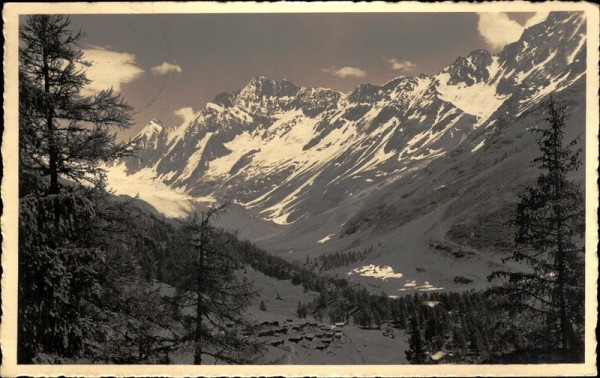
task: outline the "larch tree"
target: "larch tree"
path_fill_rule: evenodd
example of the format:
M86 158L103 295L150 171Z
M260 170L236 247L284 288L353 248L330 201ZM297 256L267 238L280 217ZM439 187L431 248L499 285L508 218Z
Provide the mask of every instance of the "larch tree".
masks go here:
M188 325L189 333L181 339L191 341L194 347L194 364L203 364L203 356L211 356L214 360L232 364L253 362L252 358L257 356L262 350L262 344L242 336L239 330L251 326L244 315L245 310L257 296L246 277L238 278L235 272L236 260L242 260L241 251L236 251L230 236L214 227L212 223L214 218L224 211L225 205L217 205L188 220L181 229L188 241L189 249L188 262L181 265L180 280L177 284L179 290L173 304L185 310L184 322Z
M538 325L545 325L540 329L534 329L547 346L559 346L564 350L573 348L580 340L583 333L584 299L584 247L583 238L585 229L584 198L580 184L572 181L568 177L571 172L578 170L581 164L579 149L575 149L577 139L564 146L563 142L566 124L566 109L551 99L548 104L545 119L547 128L533 128L541 154L531 162L542 171L534 185L528 187L517 205L514 223L517 229L515 237L516 247L509 259L525 265L520 271L496 271L488 279L503 278L504 284L489 291L498 297L511 314L520 315Z
M96 216L94 198L104 188L104 174L98 167L100 161L109 161L131 151L128 145L115 143L114 128L129 128L131 107L109 89L92 96L83 96L80 91L89 83L84 71L91 65L84 58L79 42L83 34L71 32L69 18L61 15L33 15L28 17L20 28L19 67L19 308L18 360L21 364L31 362L40 354L75 358L87 348L86 342L93 331L93 324L85 315L85 307L99 292L98 277L91 267L102 258L102 252L97 248L79 244L84 235L79 232L82 225L90 224Z
M32 170L49 179L47 194L58 194L60 190L59 176L78 182L88 182L97 186L102 184L103 176L97 165L103 161L109 161L130 152L129 145L115 142L114 128L128 128L131 124L131 107L123 101L121 96L108 89L91 96L82 96L82 89L90 83L85 73L91 63L85 60L79 43L83 34L70 31L70 18L60 15L36 15L27 17L27 22L20 28L19 70L20 80L23 90L22 113L28 116L20 126L30 143L22 146L21 153L27 156L25 169Z

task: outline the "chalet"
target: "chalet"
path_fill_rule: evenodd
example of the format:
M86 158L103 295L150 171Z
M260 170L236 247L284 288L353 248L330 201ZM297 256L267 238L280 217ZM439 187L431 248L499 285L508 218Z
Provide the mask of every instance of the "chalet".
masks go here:
M446 352L442 351L438 351L430 356L431 360L436 363L440 364L447 363L451 363L453 359L453 354L451 353Z
M345 322L337 322L333 324L337 327L341 327L345 326Z
M342 338L342 333L336 333L335 336L335 338L340 339Z
M423 304L431 308L433 308L437 305L441 303L442 302L436 301L426 301L424 302L423 303Z

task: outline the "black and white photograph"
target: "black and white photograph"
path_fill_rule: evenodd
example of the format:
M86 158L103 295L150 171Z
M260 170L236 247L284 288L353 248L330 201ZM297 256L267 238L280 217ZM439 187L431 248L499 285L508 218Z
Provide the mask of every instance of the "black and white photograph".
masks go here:
M595 375L597 310L598 6L588 3L495 3L422 4L388 3L157 4L10 4L5 9L5 74L12 83L3 96L6 115L2 146L4 177L2 184L2 354L7 376L36 375L230 375L232 371L264 375L477 375L478 365L498 375Z

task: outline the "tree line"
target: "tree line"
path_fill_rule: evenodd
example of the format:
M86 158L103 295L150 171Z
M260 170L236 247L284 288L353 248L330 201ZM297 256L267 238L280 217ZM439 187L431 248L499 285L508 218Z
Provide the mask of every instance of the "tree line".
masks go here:
M325 271L353 264L357 262L365 260L369 255L374 248L370 247L369 248L365 248L361 251L339 251L332 253L320 255L312 262L318 264L319 268L319 271ZM309 262L308 255L307 257L307 265Z

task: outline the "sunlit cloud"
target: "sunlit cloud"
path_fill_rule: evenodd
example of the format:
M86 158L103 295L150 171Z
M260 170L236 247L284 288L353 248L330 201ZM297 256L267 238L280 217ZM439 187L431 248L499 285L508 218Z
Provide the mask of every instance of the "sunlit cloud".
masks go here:
M183 122L181 123L186 123L192 120L195 116L196 115L192 107L182 107L174 112L175 115L181 118Z
M179 65L167 62L164 62L161 64L151 68L151 72L154 74L159 75L164 75L173 72L177 73L181 73L183 69Z
M323 69L320 71L331 74L340 78L345 78L350 77L361 78L366 76L366 71L356 67L351 67L348 66L337 69L335 67L327 69Z
M115 91L120 92L123 84L129 83L141 76L145 71L136 64L136 55L124 52L112 51L105 47L93 46L83 50L84 54L84 59L91 62L93 66L86 68L86 76L91 82L81 91L86 95L90 95L112 87Z
M417 67L418 66L414 63L408 60L401 60L394 58L384 58L384 60L390 64L390 68L394 70L397 70L403 72L408 72L415 71Z
M493 13L487 12L485 13L478 13L479 18L477 28L480 35L492 51L498 51L508 44L517 41L521 36L524 30L529 27L544 21L548 17L548 12L539 12L530 17L523 26L514 20L510 19L506 13L500 12Z

